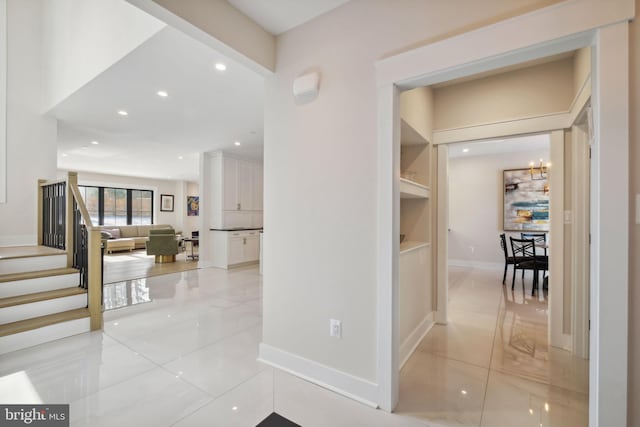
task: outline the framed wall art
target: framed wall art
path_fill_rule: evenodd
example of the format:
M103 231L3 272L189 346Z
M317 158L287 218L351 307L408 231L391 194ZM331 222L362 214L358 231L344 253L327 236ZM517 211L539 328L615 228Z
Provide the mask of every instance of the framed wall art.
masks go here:
M173 195L161 194L161 198L160 209L161 212L173 212L174 210L174 197Z
M548 172L545 167L541 166L535 168L504 170L503 175L504 202L503 217L503 225L504 231L534 231L549 232L549 193Z

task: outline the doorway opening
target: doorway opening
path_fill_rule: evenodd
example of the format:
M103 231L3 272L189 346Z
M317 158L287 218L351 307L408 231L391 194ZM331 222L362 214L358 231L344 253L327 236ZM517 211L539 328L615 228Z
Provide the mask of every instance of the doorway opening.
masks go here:
M382 61L378 64L379 92L380 177L380 197L379 240L380 314L378 367L380 390L380 405L385 409L393 409L398 399L398 313L397 278L398 264L390 254L399 252L399 245L394 238L399 231L399 209L390 209L399 193L400 91L433 84L593 45L593 84L587 85L593 89L594 121L590 196L591 214L590 320L598 326L591 329L589 412L590 423L623 423L626 412L626 388L610 387L626 383L627 322L625 301L628 285L626 273L628 269L625 247L618 244L627 240L626 230L628 169L625 165L628 151L628 104L620 101L628 88L628 49L626 12L621 9L616 25L600 15L603 11L595 5L587 11L572 3L562 3L557 6L522 19L518 18L417 49ZM576 117L572 112L553 117L545 117L511 126L496 125L480 129L480 134L470 138L466 129L446 135L432 135L438 151L437 161L438 173L446 177L446 163L440 154L446 154L444 143L482 138L502 127L503 135L523 134L570 127ZM560 22L571 23L574 33L570 36L559 30L542 29L544 21L552 16ZM437 281L447 284L446 257L435 255ZM446 295L438 285L436 318L446 316ZM437 252L446 251L445 227L439 226L435 234ZM527 41L509 39L514 25L532 35ZM599 312L608 308L615 312L613 302L622 309L612 317L599 316ZM616 285L607 287L606 299L599 291L604 279ZM603 245L608 248L621 248L612 254L596 250ZM436 190L434 200L446 202L446 195ZM620 350L614 354L606 351L614 341ZM624 221L614 220L613 211L623 216ZM595 18L587 23L583 18L584 13ZM444 217L435 219L441 225L446 223ZM488 40L504 40L498 46Z

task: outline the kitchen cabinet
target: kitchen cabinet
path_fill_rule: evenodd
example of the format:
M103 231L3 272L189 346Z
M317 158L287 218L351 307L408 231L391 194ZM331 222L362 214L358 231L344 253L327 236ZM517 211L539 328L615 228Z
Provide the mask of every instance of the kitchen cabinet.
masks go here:
M259 230L236 230L229 231L211 230L212 242L213 266L227 269L235 266L259 262Z
M223 152L209 153L210 169L210 178L205 178L211 181L210 202L210 217L209 228L216 229L243 228L262 227L262 213L263 205L262 201L263 189L262 165L256 161L235 157Z

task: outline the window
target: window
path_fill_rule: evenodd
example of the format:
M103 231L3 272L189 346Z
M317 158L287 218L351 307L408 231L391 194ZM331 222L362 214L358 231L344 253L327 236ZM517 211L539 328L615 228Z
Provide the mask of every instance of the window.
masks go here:
M92 223L96 225L100 223L99 195L99 187L94 187L78 186L85 204L90 216Z
M152 224L153 191L145 190L131 190L131 224L140 225L147 225Z
M79 186L84 201L94 224L105 225L148 225L153 224L153 191L104 187L83 186Z

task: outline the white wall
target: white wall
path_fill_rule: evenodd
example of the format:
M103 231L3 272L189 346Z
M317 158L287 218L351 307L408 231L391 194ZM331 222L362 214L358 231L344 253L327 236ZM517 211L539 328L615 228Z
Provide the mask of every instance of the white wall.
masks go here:
M512 169L527 168L530 161L537 161L541 158L549 160L549 150L537 150L452 158L449 162L449 212L450 216L449 247L449 264L476 266L481 267L504 266L504 255L499 244L499 234L503 233L503 170ZM509 236L519 237L519 233L507 233L507 245Z
M7 98L6 96L7 82L7 0L0 0L0 203L4 203L6 199L7 182L6 169L6 114Z
M437 3L409 0L385 1L360 1L354 0L278 37L276 75L267 79L265 103L265 218L264 311L263 343L269 346L365 380L376 382L376 259L377 117L375 61L398 51L487 24L551 2L488 0L481 2L471 0ZM293 80L310 68L321 72L320 94L313 103L296 107L291 94ZM343 339L329 337L329 318L343 320Z
M574 97L574 63L573 56L557 61L486 77L479 79L434 89L435 116L434 121L434 129L448 129L502 121L512 119L537 116L555 112L564 112L568 110Z
M185 224L184 216L186 216L186 195L183 194L183 181L149 179L136 177L103 174L84 172L80 171L78 174L78 185L88 185L112 187L150 190L154 190L154 224L170 224L178 231L182 231ZM174 195L174 212L160 212L160 195L165 194ZM58 170L58 177L65 178L67 171Z
M43 0L44 8L43 39L46 64L44 76L45 86L43 111L49 110L118 61L159 31L165 27L164 23L123 0Z
M6 156L7 196L6 203L0 203L0 246L37 244L36 229L37 179L56 179L56 121L40 116L43 69L42 30L42 3L38 0L9 0L7 4L8 29L7 118L7 139Z

